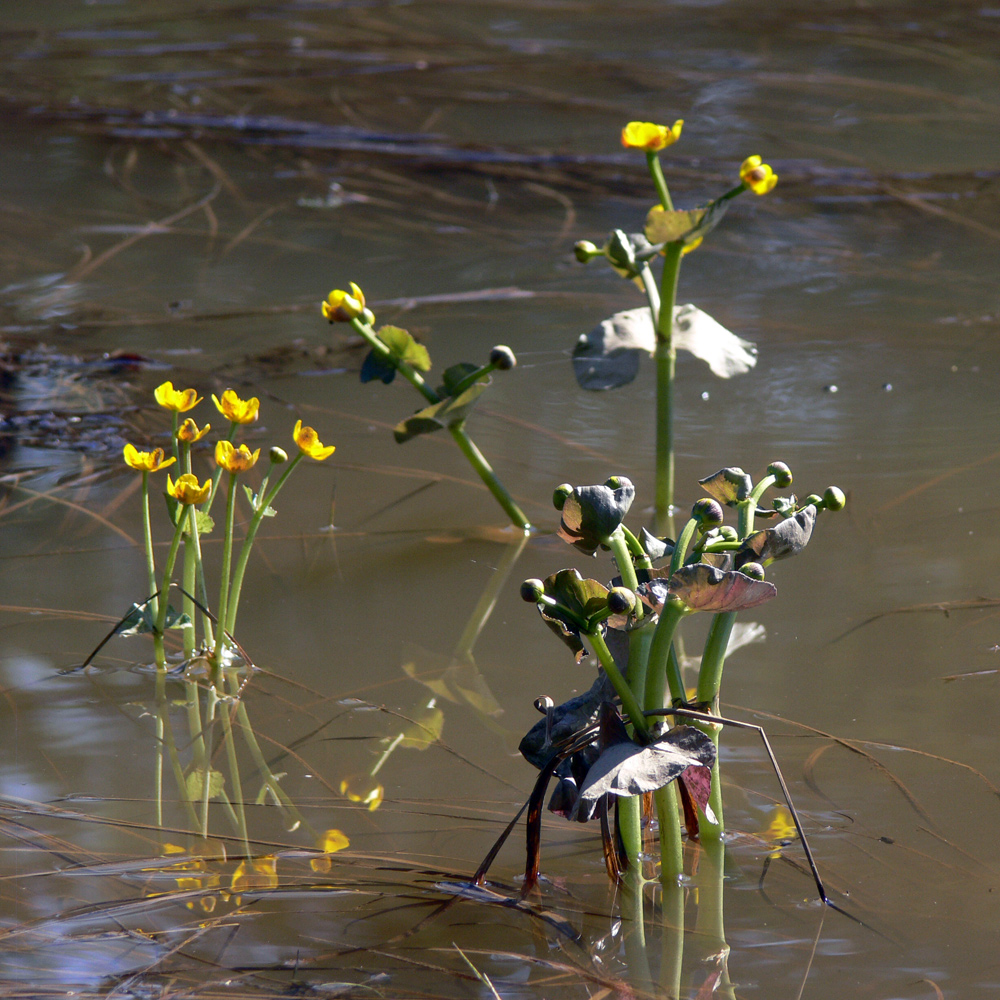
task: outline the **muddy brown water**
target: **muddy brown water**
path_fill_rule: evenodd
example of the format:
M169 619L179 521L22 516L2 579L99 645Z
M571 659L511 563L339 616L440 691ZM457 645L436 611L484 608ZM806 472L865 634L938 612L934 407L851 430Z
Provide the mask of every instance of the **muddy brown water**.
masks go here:
M746 154L761 152L782 178L767 199L743 198L683 269L681 295L760 347L755 371L724 383L688 356L678 362L678 478L681 503L697 498L696 480L733 463L757 474L775 458L791 465L800 494L840 484L851 500L797 559L774 568L779 598L754 614L767 639L733 654L722 691L728 712L768 728L830 889L867 927L821 909L794 843L765 869L765 831L779 790L755 738L733 730L724 741L730 842L724 905L732 995L747 997L986 998L1000 987L996 615L998 427L1000 9L987 3L572 3L178 3L8 3L0 20L3 152L0 156L0 304L7 363L3 394L0 832L0 976L11 996L83 992L487 996L457 948L507 997L589 996L621 991L635 970L593 828L546 823L541 894L525 909L501 905L517 893L519 839L501 853L492 874L501 893L434 909L471 872L529 790L534 773L513 751L543 693L562 700L591 682L518 597L517 582L571 565L600 578L610 572L553 539L552 487L626 474L636 483L635 528L652 504L653 366L620 391L585 395L574 384L568 354L578 334L639 298L611 272L572 261L572 242L639 225L650 198L639 163L616 143L627 119L686 120L682 141L664 161L678 203L723 190ZM116 640L88 672L69 673L145 587L136 481L119 460L123 440L162 444L165 426L149 400L165 378L209 392L232 386L263 401L252 442L288 444L295 419L314 425L337 454L295 474L260 542L241 607L239 637L260 668L244 695L266 756L309 825L343 830L352 845L315 872L312 837L258 797L251 761L245 789L255 856L275 856L276 879L232 895L241 844L164 872L164 843L184 842L185 815L170 804L160 831L152 803L154 742L144 639ZM417 405L406 385L359 384L360 352L317 315L321 296L352 279L364 287L380 318L420 333L439 368L507 342L519 356L469 423L472 434L537 526L460 671L449 660L510 547L501 514L443 434L396 446L389 428ZM340 795L341 781L363 775L432 697L444 714L440 740L423 750L399 746L378 772L386 800L372 812ZM708 988L690 893L683 996ZM655 980L668 930L651 902L646 936ZM232 838L221 810L212 833Z

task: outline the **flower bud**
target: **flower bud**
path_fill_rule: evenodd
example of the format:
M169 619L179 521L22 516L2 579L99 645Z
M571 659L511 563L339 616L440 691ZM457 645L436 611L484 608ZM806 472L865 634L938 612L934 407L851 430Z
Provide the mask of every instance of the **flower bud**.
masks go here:
M532 603L538 603L541 598L544 594L544 585L542 581L538 579L528 579L521 584L520 591L520 595L525 602Z
M786 488L792 484L793 479L791 471L785 462L776 462L769 465L767 470L768 474L775 478L775 485L779 488Z
M625 477L621 476L612 476L607 479L604 484L607 487L612 490L617 490L623 487L631 487L632 485L631 481Z
M722 525L719 530L721 539L728 542L734 542L739 540L739 536L737 530L733 527L729 525Z
M693 505L691 515L693 519L697 520L702 531L722 525L724 516L721 505L715 500L711 498L702 498Z
M279 447L275 446L269 450L269 459L272 464L281 464L287 461L288 457L287 453Z
M607 601L609 610L614 614L630 614L635 610L636 604L636 595L630 589L623 587L615 587L609 591Z
M569 484L561 484L554 490L553 497L553 502L554 506L557 510L561 511L570 495L574 492L574 488Z
M765 579L765 571L761 564L754 562L748 562L740 567L740 572L753 579L761 581Z
M491 350L489 358L490 363L498 370L504 371L509 370L516 366L517 361L513 352L509 347L502 345L498 345Z
M585 264L595 257L602 255L602 250L589 240L580 240L574 246L574 254L578 262Z
M831 486L826 489L823 495L823 499L826 509L833 511L842 510L846 503L846 497L843 491L837 487Z
M822 509L824 505L824 499L817 494L813 493L804 498L801 505L803 507L813 505L817 507L817 509Z

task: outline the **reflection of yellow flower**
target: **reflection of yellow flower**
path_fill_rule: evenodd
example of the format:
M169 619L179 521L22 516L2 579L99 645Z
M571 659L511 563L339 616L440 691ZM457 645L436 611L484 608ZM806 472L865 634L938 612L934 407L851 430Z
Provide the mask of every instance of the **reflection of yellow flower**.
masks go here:
M231 888L233 892L237 893L251 889L270 888L277 888L276 856L263 856L251 859L249 868L246 860L241 861L234 872L232 878Z
M375 811L381 804L384 798L384 788L381 784L373 782L368 779L355 780L350 777L341 781L339 788L341 794L353 802L366 805L369 811Z
M211 430L211 425L207 424L200 430L194 420L190 418L186 418L177 430L177 437L179 441L190 444L200 440Z
M797 838L798 834L792 817L788 809L778 804L772 811L770 824L766 830L762 832L761 836L773 850L770 856L773 859L780 857L781 852L780 848L789 841Z
M167 493L183 505L197 505L203 503L211 493L212 484L210 479L206 480L204 484L199 484L197 477L191 473L186 473L180 476L176 482L172 482L168 472L167 481Z
M296 424L293 431L293 437L301 452L305 455L319 461L326 460L335 450L335 446L324 446L319 439L316 431L311 427L303 426L300 419Z
M260 453L259 448L252 452L245 443L236 448L229 440L220 440L217 444L215 450L215 459L218 466L232 473L237 473L245 471L253 467L257 461Z
M220 413L233 423L245 424L258 420L259 400L256 396L244 401L232 389L228 389L223 392L221 400L213 394L212 399Z
M356 283L350 281L350 292L338 288L331 292L321 306L323 316L331 322L348 322L352 319L363 316L366 306L364 293Z
M192 409L201 401L202 397L198 397L196 389L175 390L171 381L166 381L154 390L154 398L161 407L176 412L186 412Z
M131 443L126 443L123 450L124 460L129 467L137 471L146 472L155 472L170 465L177 460L173 457L165 459L163 448L156 448L151 452L140 452Z
M349 838L338 829L328 829L318 840L316 845L318 850L322 852L324 856L311 859L310 866L314 871L322 873L328 872L332 867L328 855L342 850L350 846Z
M758 154L747 158L742 164L740 170L740 178L743 184L758 195L763 195L771 191L776 185L778 178L769 165L762 162L762 158Z
M622 145L627 148L643 149L649 151L659 151L671 145L679 139L683 125L683 120L677 120L671 127L645 122L632 121L623 128L621 136Z
M220 886L220 878L218 874L204 874L205 860L200 858L185 861L166 867L163 871L173 873L190 873L188 874L178 874L174 876L179 891L215 889ZM217 899L214 894L207 894L200 897L197 902L203 912L210 913L215 910ZM187 854L185 849L176 845L165 843L164 848L165 855ZM195 900L188 900L185 904L187 908L193 910L195 906Z

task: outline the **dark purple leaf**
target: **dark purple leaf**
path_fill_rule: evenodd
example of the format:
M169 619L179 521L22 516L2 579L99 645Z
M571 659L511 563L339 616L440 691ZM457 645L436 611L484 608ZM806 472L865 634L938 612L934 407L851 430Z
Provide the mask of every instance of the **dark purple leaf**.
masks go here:
M815 506L810 504L791 517L785 519L774 527L756 532L748 537L736 553L735 564L737 568L749 562L757 562L765 566L776 560L798 554L809 542L814 526L817 513Z
M695 611L727 612L744 610L758 606L776 596L776 588L772 583L753 579L737 571L723 571L703 563L680 568L670 579L670 594Z
M737 467L723 469L711 476L698 481L707 493L721 503L729 506L733 506L749 497L753 487L751 477L741 469Z
M617 488L606 485L576 487L565 501L558 533L561 538L590 555L594 555L600 545L620 526L632 503L635 491L632 482L624 477L617 477Z
M630 740L616 742L604 749L598 759L591 767L586 780L579 790L578 815L593 808L604 794L619 796L637 795L663 787L680 776L692 767L711 768L716 758L716 748L709 736L692 726L677 726L661 739L644 747Z

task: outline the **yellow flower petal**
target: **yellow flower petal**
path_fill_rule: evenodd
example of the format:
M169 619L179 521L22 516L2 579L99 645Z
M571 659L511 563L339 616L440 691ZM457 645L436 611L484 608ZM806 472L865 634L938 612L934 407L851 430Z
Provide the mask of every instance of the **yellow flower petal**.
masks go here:
M154 398L161 407L176 412L186 412L192 409L201 401L203 397L198 397L195 389L175 390L170 380L163 383L154 390Z
M245 424L257 421L259 412L259 400L256 396L244 401L232 389L226 389L223 394L221 400L213 394L212 399L220 413L233 423Z
M684 121L678 120L670 127L649 122L632 121L623 128L621 136L622 145L627 148L643 149L649 151L659 151L676 142L680 137Z
M332 290L321 306L323 316L331 322L348 322L352 319L363 316L366 306L364 293L356 283L350 281L350 292L340 289Z
M204 484L199 484L197 477L191 473L186 473L180 476L176 482L172 481L168 472L167 481L167 493L183 505L195 505L203 503L211 493L212 484L210 479L206 480Z
M298 420L293 430L293 437L301 452L305 455L319 461L323 461L335 452L335 446L324 446L318 437L317 433L313 428L302 425L302 421Z
M740 179L744 185L758 195L763 195L773 190L778 181L778 177L769 165L762 162L762 158L758 155L753 155L744 160L740 169Z
M140 452L132 444L128 443L124 446L123 452L124 460L129 467L137 471L148 472L155 472L167 467L176 461L175 457L165 458L163 448L156 448L151 452Z
M194 420L190 418L186 418L177 430L177 437L179 441L190 444L199 441L211 430L211 424L207 424L200 430Z
M245 471L253 467L256 463L260 454L259 448L252 452L245 443L236 448L229 440L221 440L216 444L215 459L218 466L232 473L237 473Z
M328 872L332 867L328 855L343 850L350 846L349 838L338 829L327 829L317 842L317 849L325 855L311 859L310 866L314 871L322 873Z

